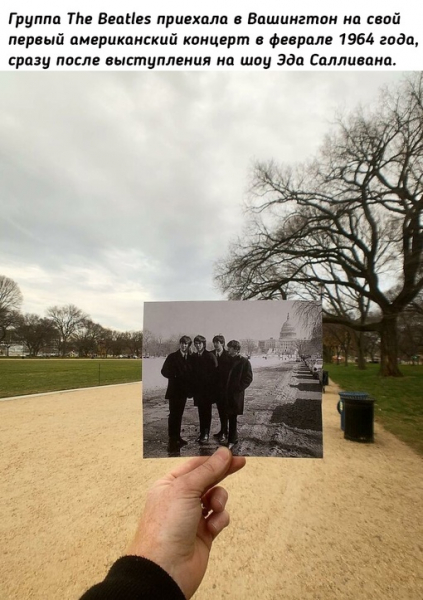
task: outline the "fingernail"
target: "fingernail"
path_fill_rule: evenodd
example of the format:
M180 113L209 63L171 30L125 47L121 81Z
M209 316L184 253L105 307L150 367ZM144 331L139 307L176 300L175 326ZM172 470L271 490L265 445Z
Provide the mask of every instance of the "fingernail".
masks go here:
M220 446L217 450L215 454L222 458L222 460L224 460L226 461L230 452L228 448L224 446Z
M227 499L226 497L224 501L218 497L217 496L216 501L220 506L224 510L226 505Z

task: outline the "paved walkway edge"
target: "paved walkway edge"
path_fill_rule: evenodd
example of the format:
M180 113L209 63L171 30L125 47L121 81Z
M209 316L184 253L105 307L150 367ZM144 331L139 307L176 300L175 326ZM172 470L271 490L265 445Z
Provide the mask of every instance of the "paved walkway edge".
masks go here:
M83 388L78 388L59 390L52 391L26 395L8 397L4 398L0 398L0 402L7 401L16 400L21 399L34 398L42 396L49 396L49 395L66 393L83 391L95 389L115 387L120 386L124 386L133 385L142 383L140 380L135 382L131 382L114 384L108 384L97 386L91 386Z

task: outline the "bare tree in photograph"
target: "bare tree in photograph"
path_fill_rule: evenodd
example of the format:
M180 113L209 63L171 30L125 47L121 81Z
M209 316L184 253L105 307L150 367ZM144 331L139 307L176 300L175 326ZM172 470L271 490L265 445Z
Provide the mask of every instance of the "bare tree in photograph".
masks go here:
M153 335L152 334L148 329L144 329L143 333L142 348L142 353L147 356L149 355L150 349L150 343L151 343L153 339Z
M59 337L58 342L59 351L61 356L65 356L68 348L68 343L72 335L84 327L84 324L88 318L88 315L74 305L70 304L62 307L55 306L51 307L47 310L47 315L53 322L58 332Z
M18 285L16 282L6 276L0 275L0 342L5 338L8 328L16 325L19 315L19 310L23 301L23 297Z
M217 283L232 298L265 298L302 297L317 298L316 286L324 286L324 296L337 294L344 303L352 292L378 310L380 318L373 322L363 320L358 308L338 315L329 304L325 302L324 323L345 325L356 331L377 331L380 335L381 364L380 373L384 376L399 376L397 324L399 315L416 297L423 288L423 231L421 218L423 205L423 81L421 73L409 77L394 91L383 89L379 102L373 111L360 108L349 116L338 120L335 132L328 136L316 159L311 163L294 168L286 165L278 166L273 162L256 164L253 177L253 198L248 208L255 228L233 245L227 259L217 267Z
M296 315L301 321L303 326L308 330L309 337L322 337L322 310L321 303L316 301L302 302L304 301L297 301L293 303L293 308Z
M245 339L241 339L241 351L249 356L251 356L258 348L256 340L249 338Z

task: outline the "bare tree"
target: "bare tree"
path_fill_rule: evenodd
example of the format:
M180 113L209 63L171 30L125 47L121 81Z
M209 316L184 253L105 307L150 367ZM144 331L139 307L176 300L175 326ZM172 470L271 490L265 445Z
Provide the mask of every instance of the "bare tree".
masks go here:
M24 315L20 315L15 330L15 335L16 339L25 345L29 352L30 356L37 356L40 351L45 347L50 345L58 333L51 319L43 318L35 314L26 314Z
M6 276L0 275L0 342L5 338L7 330L11 326L16 325L19 314L19 310L23 300L18 284Z
M324 326L326 340L330 340L336 350L337 364L339 364L340 360L341 350L344 356L344 365L348 367L351 348L353 345L354 339L352 330L346 326L340 325L326 325Z
M245 353L249 356L251 356L257 349L258 348L256 340L255 340L251 338L241 339L241 351Z
M99 352L103 357L107 357L109 354L113 354L113 336L114 332L109 328L105 328L103 336L101 341L99 345Z
M339 342L337 337L332 331L333 326L329 326L325 325L323 328L323 358L325 362L332 363L333 361L333 357L335 356L337 365L339 364L340 352Z
M109 330L108 335L108 347L109 351L114 357L123 355L124 350L126 341L122 332L115 330Z
M59 334L58 344L60 355L65 356L71 336L84 327L86 320L89 319L88 315L74 305L70 304L62 307L55 306L51 307L47 310L47 315L53 322Z
M423 303L419 304L417 302L410 306L400 315L398 324L399 334L399 349L401 357L415 364L421 354L423 356Z
M105 329L100 324L94 323L91 319L87 318L82 322L80 327L72 334L70 338L73 347L78 353L79 357L85 357L99 353L101 344L105 336Z
M130 331L128 341L128 346L132 355L140 357L142 355L143 337L143 331Z
M322 310L321 303L317 301L311 301L307 302L301 301L296 301L293 306L294 311L297 317L301 319L303 326L308 329L308 333L311 338L316 337L322 337Z
M328 137L317 158L312 163L294 168L286 166L279 167L273 162L257 165L254 172L253 199L249 208L255 229L232 246L229 258L217 267L217 283L232 298L271 298L287 296L317 298L316 289L324 285L324 296L338 296L345 305L352 294L367 301L370 309L378 309L381 318L374 322L364 321L357 307L338 315L328 303L324 304L324 322L348 326L357 331L377 331L381 337L381 375L399 376L397 326L398 317L423 288L423 231L421 218L423 206L423 82L422 73L408 77L393 93L386 89L382 91L379 103L373 111L356 110L349 118L339 118L337 131Z

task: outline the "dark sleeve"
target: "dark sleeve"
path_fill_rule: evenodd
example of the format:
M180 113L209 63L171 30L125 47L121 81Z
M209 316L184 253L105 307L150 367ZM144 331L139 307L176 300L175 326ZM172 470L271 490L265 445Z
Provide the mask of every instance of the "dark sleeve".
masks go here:
M95 585L82 595L81 600L187 600L179 587L166 571L148 559L136 556L126 556L119 559L114 563L103 581Z
M242 377L241 385L244 390L249 387L253 379L252 368L249 360L245 359Z
M171 356L173 355L168 355L165 361L161 370L161 374L166 378L173 378L174 376L174 371L172 367L172 360Z

